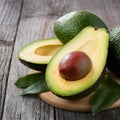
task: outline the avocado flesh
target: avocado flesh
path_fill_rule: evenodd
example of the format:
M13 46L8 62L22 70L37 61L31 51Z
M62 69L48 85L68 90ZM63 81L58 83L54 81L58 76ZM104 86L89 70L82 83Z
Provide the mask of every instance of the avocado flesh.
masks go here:
M108 30L107 26L105 24L99 17L94 14L87 11L73 11L75 12L71 12L63 16L56 20L54 26L54 30L55 34L60 41L65 44L66 43L72 39L74 37L84 28L88 26L92 26L96 28L100 27L104 28Z
M49 88L52 92L60 96L70 96L78 94L83 92L92 86L96 83L98 79L101 75L105 66L107 56L108 48L109 35L104 28L100 28L96 30L92 27L89 26L85 28L80 32L70 41L66 44L53 56L48 65L46 71L46 81ZM74 81L68 81L64 79L60 76L58 67L60 62L60 61L64 55L73 51L82 51L86 53L90 58L92 63L92 67L90 71L84 78Z
M41 71L39 70L43 71L45 70L48 63L53 55L63 46L61 42L56 38L50 38L48 39L38 40L30 43L26 45L23 47L22 48L19 52L18 55L18 57L23 64L33 69L37 70Z

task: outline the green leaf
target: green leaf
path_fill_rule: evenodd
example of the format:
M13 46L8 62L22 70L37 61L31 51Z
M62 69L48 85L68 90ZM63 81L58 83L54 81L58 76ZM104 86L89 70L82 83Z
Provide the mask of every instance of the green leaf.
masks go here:
M25 89L24 89L23 93L20 95L32 94L43 93L41 92L49 91L49 90L46 83L45 78L45 74L43 73L33 73L35 74L30 74L20 78L15 82L15 85L19 88L27 88Z
M49 91L49 90L46 84L45 80L40 80L40 81L35 83L31 85L27 88L25 89L21 95L31 94L35 94L44 92Z
M104 77L101 83L97 89L96 89L95 93L92 98L92 113L95 114L99 112L108 108L109 107L120 98L120 91L119 93L120 89L120 85L113 80L113 79L108 76L104 76Z
M44 73L33 73L35 74L30 74L20 78L15 82L16 87L21 88L26 88L31 85L35 83L36 82L40 81L41 79L44 80L45 79L44 76L45 76Z

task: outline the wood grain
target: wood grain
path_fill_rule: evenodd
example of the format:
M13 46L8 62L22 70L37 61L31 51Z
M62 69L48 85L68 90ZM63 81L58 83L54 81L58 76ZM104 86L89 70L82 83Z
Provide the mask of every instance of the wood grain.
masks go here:
M1 119L2 115L4 103L6 89L6 87L8 75L9 66L11 57L12 50L12 46L10 46L0 45L0 117Z
M6 93L7 83L9 72L10 65L11 61L14 44L14 40L16 35L17 25L19 19L21 3L21 0L19 1L10 0L8 1L2 0L4 1L0 1L0 120L2 119L3 112L4 106L4 102ZM17 11L16 9L17 7Z
M7 41L14 41L14 38L16 34L17 27L18 21L20 14L21 4L22 0L1 0L0 3L0 40Z
M4 109L1 120L118 120L120 117L120 108L112 110L102 112L94 116L90 113L76 112L71 112L52 107L47 104L41 100L36 96L28 96L24 97L18 96L22 91L14 86L14 82L21 76L25 75L29 69L20 63L17 57L17 53L22 46L30 42L35 40L54 36L53 27L54 21L60 16L71 11L76 10L88 10L94 13L102 18L109 27L110 30L113 26L120 25L119 17L120 15L119 11L120 11L120 0L103 0L105 1L97 0L41 0L2 0L0 3L0 40L3 41L13 41L13 43L6 43L12 45L8 47L5 42L4 45L0 45L0 55L3 55L0 59L0 65L2 66L1 70L0 79L2 79L2 83L0 80L0 89L7 89L6 93L5 102L4 101L4 97L0 98L0 103ZM2 96L4 96L4 92L2 90ZM10 60L13 53L12 60ZM8 78L8 82L6 83L7 78ZM5 55L8 57L3 57ZM14 46L14 50L12 50ZM10 67L10 72L9 70Z

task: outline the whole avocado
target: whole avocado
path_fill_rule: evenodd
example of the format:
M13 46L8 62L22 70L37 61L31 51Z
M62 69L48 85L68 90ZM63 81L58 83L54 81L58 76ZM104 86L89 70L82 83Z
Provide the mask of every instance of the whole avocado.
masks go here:
M110 38L109 49L108 52L109 50L108 55L107 66L110 71L119 76L120 76L120 26L117 26L113 28L110 32Z
M55 34L60 41L65 44L66 43L69 41L78 34L81 30L87 26L91 26L96 28L103 27L101 28L106 28L108 30L107 26L105 24L99 17L94 14L87 11L73 11L75 12L71 12L63 16L56 20L54 26L54 30Z

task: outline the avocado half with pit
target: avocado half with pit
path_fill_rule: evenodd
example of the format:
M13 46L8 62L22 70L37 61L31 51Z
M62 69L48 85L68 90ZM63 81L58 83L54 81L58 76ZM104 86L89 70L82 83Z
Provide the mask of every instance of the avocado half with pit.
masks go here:
M32 69L40 71L45 71L47 65L51 58L63 45L57 38L50 38L48 39L44 39L35 41L28 44L23 47L19 50L18 57L21 62L25 65Z
M70 41L66 44L53 56L48 65L46 71L46 81L49 88L53 93L59 96L64 97L71 97L72 99L72 96L79 95L83 93L86 93L86 91L92 92L91 89L97 82L102 74L103 71L106 63L106 60L108 51L109 35L106 30L107 29L101 28L95 30L94 27L89 26L85 28L80 32ZM73 51L81 51L87 54L89 57L92 63L91 69L90 69L89 73L85 76L83 78L72 81L70 81L61 77L59 69L59 65L61 60L64 56Z
M68 13L61 17L56 20L54 26L54 30L55 34L60 41L65 44L66 43L69 41L79 33L84 27L91 26L95 27L96 29L100 27L104 28L108 30L107 26L105 24L102 19L99 18L99 17L92 13L87 11L75 11Z

